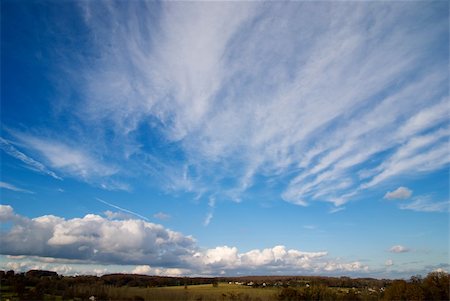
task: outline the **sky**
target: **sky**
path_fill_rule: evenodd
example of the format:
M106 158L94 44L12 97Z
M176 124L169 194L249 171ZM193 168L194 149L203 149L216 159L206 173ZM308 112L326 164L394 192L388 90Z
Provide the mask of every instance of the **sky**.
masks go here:
M122 272L153 275L222 276L257 275L319 275L388 278L404 278L437 270L449 271L449 134L449 1L317 2L183 2L115 1L5 1L1 2L1 94L0 269L20 271L39 268L66 275Z

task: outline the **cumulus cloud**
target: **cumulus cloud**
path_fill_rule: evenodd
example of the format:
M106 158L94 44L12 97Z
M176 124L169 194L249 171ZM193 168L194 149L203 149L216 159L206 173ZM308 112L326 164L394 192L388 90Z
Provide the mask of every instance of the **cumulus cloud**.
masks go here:
M409 189L406 187L400 186L402 187L398 187L396 190L387 192L384 197L386 199L392 200L393 199L407 199L411 197L413 192Z
M144 274L142 275L150 274L151 270L152 270L150 266L148 265L138 265L140 266L136 266L132 271L133 274Z
M139 265L134 268L131 272L131 273L135 274L148 275L169 276L175 276L188 275L190 271L186 269L170 268L152 268L148 265Z
M389 259L385 261L385 266L389 267L394 265L393 260L391 259Z
M4 205L0 204L0 222L4 223L9 222L11 222L19 224L27 220L26 219L26 218L16 214L13 209L12 206L8 205Z
M368 267L357 261L349 263L341 262L327 258L328 252L305 252L293 249L287 249L282 245L271 248L251 250L240 254L236 247L223 246L196 253L194 256L195 262L199 262L207 271L217 271L218 269L243 273L253 273L256 271L266 273L271 273L275 270L282 271L286 273L313 272L363 272L368 271Z
M401 245L396 245L392 246L389 250L389 252L396 253L402 253L409 252L410 250L410 249L405 247Z
M21 259L17 256L41 258L46 257L46 261L38 260L42 264L63 264L70 266L75 263L136 265L131 272L137 273L161 275L173 275L192 274L215 275L222 271L228 274L249 273L271 273L276 270L297 274L301 272L316 273L352 272L361 273L368 271L368 267L360 262L343 262L329 257L327 251L307 252L294 249L288 249L284 246L240 252L236 247L223 246L207 249L199 248L192 237L167 229L159 225L140 220L111 220L90 213L82 218L66 219L50 215L46 215L31 219L15 214L13 208L7 205L0 205L0 221L12 223L12 228L3 231L0 240L1 245L0 254L15 256L10 258Z
M4 222L13 219L11 218L15 215L14 212L13 208L9 205L0 205L0 220Z
M109 269L111 266L106 267L104 266L80 264L72 260L61 260L53 258L43 257L35 257L21 256L21 258L7 256L6 261L0 262L0 269L7 270L11 269L17 272L26 272L33 269L36 270L47 270L57 272L58 274L69 275L95 275L99 276L107 273L116 272L118 271L115 269Z
M10 206L1 205L0 216L3 220L14 222L14 226L0 237L0 241L3 246L1 250L2 254L15 255L31 255L83 260L101 263L131 264L145 262L160 265L180 264L179 256L190 254L194 246L194 238L166 229L160 225L138 220L110 220L94 214L89 214L82 218L66 219L50 215L30 219L23 217L18 218Z
M123 212L115 212L108 210L107 210L102 213L109 219L133 219L133 215Z
M9 270L13 270L17 272L25 272L29 270L48 270L56 272L59 274L71 274L73 270L71 266L67 265L62 265L52 266L45 263L42 263L30 261L10 261L6 263L4 267Z

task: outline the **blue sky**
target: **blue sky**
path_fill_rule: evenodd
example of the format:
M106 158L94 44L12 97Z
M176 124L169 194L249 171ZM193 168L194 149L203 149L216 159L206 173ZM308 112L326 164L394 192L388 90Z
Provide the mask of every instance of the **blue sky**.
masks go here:
M46 268L65 274L123 272L168 275L215 275L280 274L406 277L439 269L449 270L449 90L449 5L447 1L417 2L225 2L63 1L1 1L1 228L0 269Z

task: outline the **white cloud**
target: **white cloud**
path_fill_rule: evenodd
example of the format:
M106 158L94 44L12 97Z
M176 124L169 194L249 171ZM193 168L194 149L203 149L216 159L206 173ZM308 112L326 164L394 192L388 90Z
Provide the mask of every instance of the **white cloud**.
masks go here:
M152 270L150 266L148 265L140 265L135 267L132 271L133 274L139 274L146 275L150 274L151 270Z
M128 213L122 212L115 212L108 210L107 210L102 213L109 219L133 219L133 215Z
M389 252L396 253L403 253L408 252L411 250L401 245L395 245L393 246L389 249Z
M163 212L159 212L155 214L154 213L153 217L158 219L161 220L167 220L171 218L172 217L168 214Z
M95 176L102 176L100 177L110 176L116 173L116 169L105 165L92 157L83 150L73 145L69 145L61 142L41 138L21 133L16 133L17 138L27 146L39 152L47 161L54 168L61 170L74 176L86 179Z
M345 207L333 207L335 208L331 208L328 212L331 214L332 214L342 211L346 209Z
M149 275L168 276L177 277L175 276L187 275L189 274L189 270L185 269L171 268L152 268L148 265L139 265L134 268L131 272L133 274Z
M144 220L149 221L146 217L130 210L123 208L108 202L103 200L99 198L96 198L96 200L102 203L119 210L125 213L126 214L132 215ZM110 211L106 211L108 212L104 212L107 214L108 218L119 217L121 216L123 219L124 215L120 215L118 214L110 213Z
M121 169L114 164L106 164L100 157L108 157L104 154L100 154L89 145L83 144L78 140L76 144L74 137L63 137L64 141L70 141L70 143L60 140L41 137L36 136L22 132L14 131L10 131L20 145L26 148L37 156L47 165L61 173L67 176L71 176L107 190L123 190L130 191L130 185L117 179L117 175ZM51 171L43 164L34 160L15 149L8 141L1 138L0 145L3 150L12 156L26 163L29 168L51 176L61 180L61 178Z
M61 262L52 258L34 257L30 257L24 256L23 258L19 258L0 263L0 269L7 270L13 269L16 272L26 272L33 269L36 270L47 270L56 272L61 275L95 275L99 276L105 274L109 272L108 268L103 268L95 266L79 264L71 262L67 263Z
M210 249L203 252L199 252L194 255L195 260L207 270L215 271L219 270L238 271L242 273L258 271L262 273L269 273L274 270L283 271L287 273L298 273L299 271L316 272L341 272L345 271L356 272L354 271L363 272L368 271L368 267L359 262L345 263L327 258L327 252L305 252L293 249L287 249L283 246L277 246L260 250L256 249L243 253L239 253L238 249L234 247L223 246Z
M11 219L12 216L14 216L14 212L13 208L9 205L0 205L0 220L5 221Z
M208 226L210 223L214 215L214 213L212 212L208 212L204 220L203 224L204 226Z
M49 267L65 265L72 268L71 273L79 269L73 265L86 263L93 264L101 264L136 265L130 271L137 273L164 275L198 274L209 275L224 271L229 274L245 273L251 271L258 271L262 273L270 273L275 270L291 273L307 272L312 273L328 273L345 271L363 273L369 268L358 261L346 262L328 257L328 253L324 251L316 252L307 252L279 246L263 249L256 249L241 253L236 247L221 246L209 249L200 249L193 238L164 228L163 226L139 220L110 220L90 213L82 218L66 219L50 215L42 216L31 219L15 214L11 206L0 204L0 221L5 222L12 222L12 227L0 237L1 253L18 262L27 262L34 258L32 262ZM26 263L19 263L23 265L30 265Z
M221 190L229 199L238 200L252 186L257 175L275 178L279 175L289 175L290 182L281 187L283 200L305 206L315 199L343 205L362 189L372 187L387 179L409 171L430 172L443 167L448 161L444 155L446 132L439 131L447 115L446 99L447 65L429 56L437 48L438 35L446 30L446 24L437 22L411 32L409 14L425 19L432 12L412 2L400 7L386 3L347 3L343 5L302 3L264 4L254 2L214 3L203 4L166 2L161 5L161 15L157 24L146 16L151 13L147 6L137 8L132 2L129 10L124 10L109 2L106 15L97 11L87 2L83 7L83 16L88 11L90 17L85 19L95 35L102 58L102 64L94 64L83 68L74 75L85 100L78 110L85 124L97 126L105 121L112 122L115 133L135 146L140 144L128 135L142 124L157 120L155 127L167 140L181 148L186 158L178 170L185 170L186 164L195 171L195 178L173 177L173 168L167 177L175 187L188 191ZM399 156L414 144L414 137L426 132L430 135L441 134L441 138L424 140L420 148L411 149L410 156ZM366 184L361 187L353 175L367 168L375 160L380 165L367 173ZM129 159L131 154L149 158L139 147L123 150ZM115 35L105 34L104 24L117 29ZM219 183L233 181L232 187L222 188ZM115 25L118 19L128 25L120 28ZM273 16L283 16L283 22L277 22ZM330 6L334 9L320 9L316 6ZM105 45L114 45L101 51Z
M233 267L237 264L238 258L238 249L235 247L221 246L213 249L209 249L204 252L194 254L194 257L199 259L202 264L209 265L224 267Z
M385 266L389 267L394 265L393 260L391 259L389 259L385 261Z
M20 188L8 183L4 182L0 182L0 188L2 188L18 192L30 193L34 193L34 192L24 189Z
M62 178L57 175L52 171L47 168L46 166L30 157L21 152L14 147L11 143L4 139L0 137L0 147L4 152L13 157L21 161L26 164L27 167L31 169L50 176L56 179L61 180Z
M37 264L33 262L20 262L10 261L12 262L7 262L5 267L9 270L19 271L23 271L23 272L34 269L44 270L48 267L47 266L46 264Z
M368 272L368 266L365 265L360 262L343 263L329 262L325 264L324 270L327 271L333 271L345 272L364 271Z
M409 189L406 187L401 187L403 186L399 187L396 190L392 191L388 191L383 198L391 200L394 199L407 199L411 197L413 192Z
M440 102L419 112L411 117L402 127L399 132L399 136L410 136L410 135L424 130L432 127L441 122L445 121L448 117L449 110L448 105L449 98L445 98Z
M22 142L41 154L51 167L68 175L93 181L118 176L151 176L149 181L165 179L169 187L208 196L218 191L221 197L239 201L256 181L274 181L283 200L304 207L314 201L327 201L339 206L358 196L362 190L376 186L387 179L407 173L422 175L445 167L449 163L446 141L450 133L444 128L448 111L446 58L434 55L442 46L440 35L448 30L446 23L430 17L435 7L422 7L420 3L409 3L399 6L388 3L279 3L235 2L193 3L163 2L156 11L161 14L154 19L152 5L132 2L124 9L113 2L96 3L79 4L82 16L94 38L89 39L100 58L85 58L90 63L64 66L64 70L77 70L60 77L64 82L77 83L75 89L82 100L73 108L75 117L88 130L74 137L59 133L56 139L25 137ZM183 160L166 163L167 156L151 153L139 138L142 125L148 126L160 136L158 148L165 150L176 148ZM428 25L411 32L411 24L417 20L434 20ZM125 185L109 182L99 184L108 189L131 189ZM115 143L97 138L103 136L115 136ZM206 213L205 224L211 222L212 210ZM356 174L364 175L362 186Z
M215 197L210 197L208 203L209 211L206 216L203 223L204 226L208 226L210 223L214 215L215 203L216 202Z
M153 271L152 274L162 276L170 276L175 277L185 275L189 275L190 271L191 270L186 269L172 268L156 268L151 271Z
M191 237L166 229L160 225L137 220L109 220L97 215L89 214L82 218L66 219L50 215L29 219L21 217L19 220L10 206L0 206L0 217L4 220L10 220L15 223L11 230L3 234L0 240L2 245L1 254L18 255L32 255L84 260L102 263L139 263L143 262L165 264L176 262L180 264L179 256L191 253L195 243Z
M421 212L450 212L450 201L437 202L433 202L430 197L426 196L418 196L411 202L403 204L399 204L400 209L416 211Z
M447 155L447 141L449 136L450 128L442 128L420 136L415 136L410 139L403 145L397 148L396 152L377 167L375 169L378 174L372 178L369 182L362 185L361 187L366 188L371 187L394 176L404 174L413 171L417 174L424 173L444 167L450 162L450 156Z

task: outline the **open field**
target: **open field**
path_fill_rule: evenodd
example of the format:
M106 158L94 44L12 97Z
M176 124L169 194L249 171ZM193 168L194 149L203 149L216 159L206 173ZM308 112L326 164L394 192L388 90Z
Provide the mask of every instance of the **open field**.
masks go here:
M224 283L220 283L218 287L214 287L210 284L200 285L183 286L154 288L133 288L129 287L109 288L109 295L115 299L130 298L139 299L139 297L148 300L162 301L171 300L194 300L198 301L221 300L257 300L261 301L268 300L276 300L280 289L276 288L254 288L246 286Z
M82 298L74 298L69 300L86 300L91 296L98 296L99 292L107 298L97 298L97 300L143 300L166 301L170 300L177 301L192 301L235 300L256 301L277 300L277 296L280 290L279 288L254 288L242 285L238 285L225 283L220 283L218 287L214 287L210 284L169 287L151 287L147 288L126 286L122 287L104 286L99 287L85 286L78 286L75 290L76 296L85 296ZM2 287L1 300L9 300L13 301L23 299L18 297L17 293L12 293L9 287ZM41 295L42 300L62 300L62 296Z
M26 273L17 273L0 271L0 300L16 301L20 300L69 301L98 301L102 300L153 301L267 301L271 300L284 301L326 300L332 301L357 300L364 301L387 300L449 300L449 274L442 272L430 272L424 279L420 276L413 276L408 280L393 280L365 278L302 276L256 276L213 278L197 277L167 277L125 274L111 274L100 276L61 276L54 272L37 270L31 270Z

